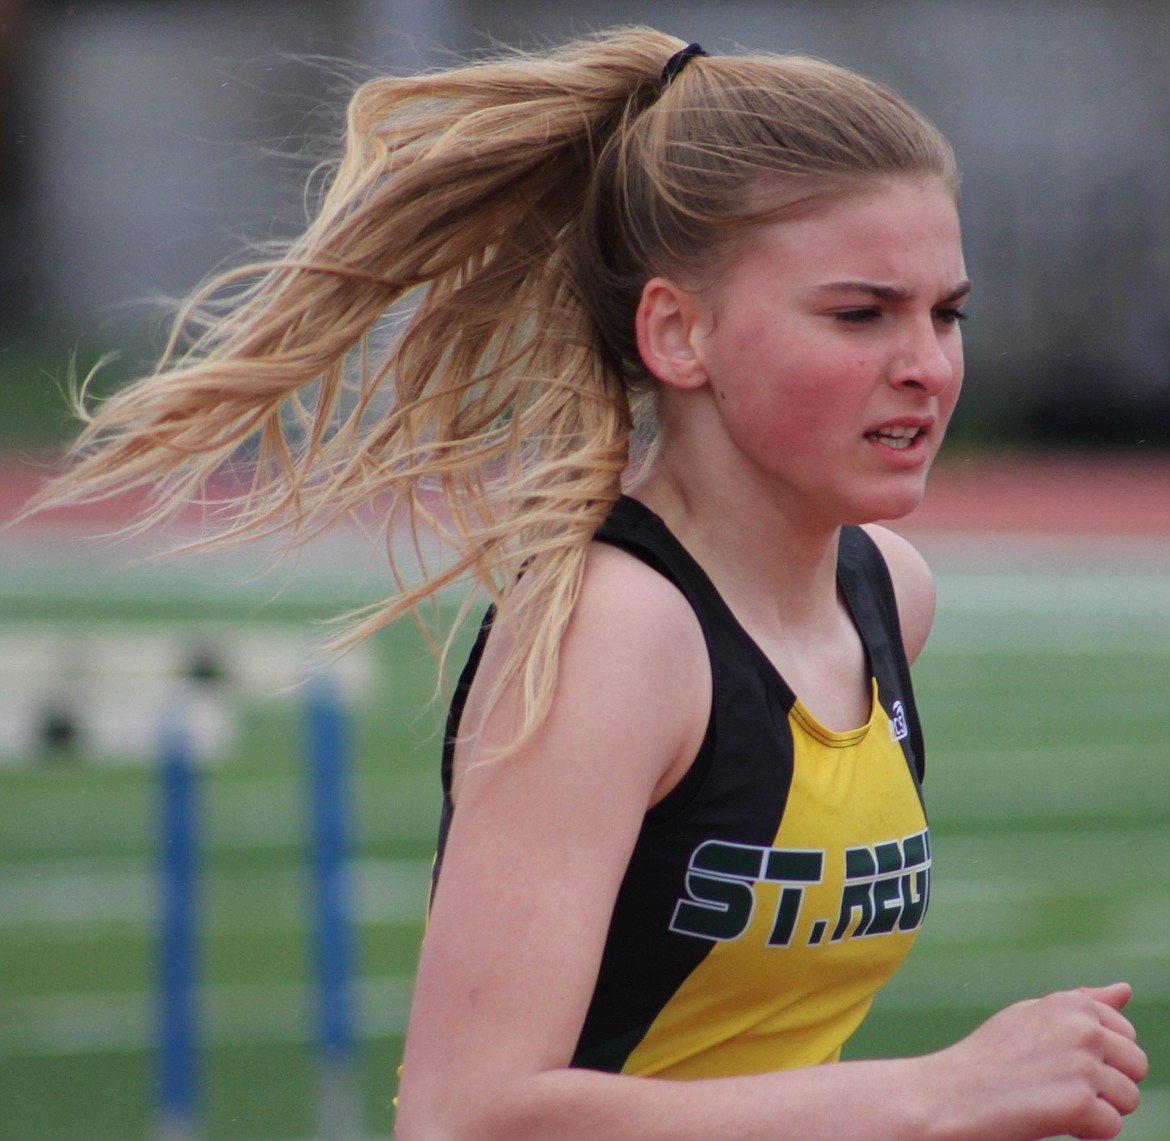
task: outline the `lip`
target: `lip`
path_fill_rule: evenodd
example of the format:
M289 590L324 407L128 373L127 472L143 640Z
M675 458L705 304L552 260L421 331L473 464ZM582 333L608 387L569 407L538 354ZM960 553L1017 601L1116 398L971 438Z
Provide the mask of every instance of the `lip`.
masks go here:
M864 434L868 437L882 434L891 429L912 429L924 435L935 424L935 416L925 416L915 417L909 416L891 419L883 422L879 425L866 430Z
M918 467L924 464L929 456L928 438L929 432L935 421L933 417L903 417L887 421L865 432L864 437L867 443L879 452L885 461L900 467ZM883 436L893 439L909 440L902 444L893 444L883 440Z

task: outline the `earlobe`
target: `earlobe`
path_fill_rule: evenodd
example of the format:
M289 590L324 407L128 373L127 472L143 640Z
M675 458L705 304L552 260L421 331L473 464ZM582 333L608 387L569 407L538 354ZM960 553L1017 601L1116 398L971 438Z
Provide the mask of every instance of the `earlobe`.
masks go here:
M636 333L639 352L648 370L662 383L678 388L698 388L708 379L697 345L701 307L693 295L665 277L655 277L645 284L636 317Z

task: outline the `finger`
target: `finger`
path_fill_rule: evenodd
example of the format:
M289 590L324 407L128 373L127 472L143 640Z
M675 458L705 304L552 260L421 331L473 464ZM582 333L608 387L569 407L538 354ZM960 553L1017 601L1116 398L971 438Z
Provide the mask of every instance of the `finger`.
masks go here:
M1118 1072L1133 1083L1140 1083L1148 1074L1148 1058L1144 1051L1130 1038L1112 1034L1107 1038L1102 1058L1114 1071Z
M1140 1090L1137 1083L1139 1079L1135 1079L1120 1068L1106 1067L1098 1079L1098 1098L1105 1101L1124 1116L1133 1113L1140 1101Z
M1136 1041L1136 1031L1132 1023L1118 1011L1111 1007L1104 1004L1099 1004L1099 1015L1102 1026L1111 1032L1117 1034L1131 1042Z
M1082 1127L1071 1135L1081 1141L1110 1141L1119 1135L1124 1125L1124 1119L1117 1109L1104 1099L1098 1098L1088 1113Z
M1119 982L1107 986L1079 988L1080 992L1118 1011L1124 1008L1132 996L1132 988L1129 983Z

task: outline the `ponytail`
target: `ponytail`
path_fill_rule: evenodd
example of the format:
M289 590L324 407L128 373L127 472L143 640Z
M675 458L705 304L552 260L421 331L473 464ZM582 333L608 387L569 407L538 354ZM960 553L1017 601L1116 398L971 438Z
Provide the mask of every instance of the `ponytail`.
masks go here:
M644 281L663 271L701 279L733 233L769 211L861 179L908 173L958 181L945 140L895 96L847 71L797 57L704 57L688 47L663 75L682 40L632 27L533 56L520 53L435 74L374 80L358 89L349 106L344 154L314 222L285 255L218 277L187 304L157 371L88 412L83 391L77 403L85 424L68 471L40 497L41 506L150 487L154 504L140 526L159 521L207 490L209 481L245 452L253 457L248 484L219 502L223 522L210 542L231 542L284 532L303 542L343 516L378 511L398 592L353 617L348 639L361 639L456 581L471 580L512 624L512 651L498 684L522 677L525 706L521 739L536 728L552 700L559 643L578 593L587 546L620 491L630 452L632 397L649 386L634 340L634 315ZM404 531L419 551L429 530L444 540L454 557L413 577L398 562ZM523 570L525 606L509 605Z
M243 267L213 280L184 308L159 368L90 411L82 394L77 407L85 423L69 469L41 498L41 504L95 499L137 488L150 487L153 504L138 526L159 522L207 490L243 448L255 457L246 486L218 500L220 525L210 542L232 542L281 532L303 542L345 515L384 511L384 534L399 591L355 617L348 638L362 638L449 584L469 578L504 608L522 568L529 565L535 604L517 642L531 718L551 700L556 647L576 596L586 546L620 490L628 455L630 411L622 380L600 350L597 330L579 295L568 253L599 152L631 103L652 98L663 62L680 44L653 31L632 31L532 57L520 54L436 74L374 80L358 89L348 108L344 153L314 222L283 257ZM398 563L404 525L420 550L425 529L449 543L454 559L415 578ZM180 354L179 340L194 333L193 345Z

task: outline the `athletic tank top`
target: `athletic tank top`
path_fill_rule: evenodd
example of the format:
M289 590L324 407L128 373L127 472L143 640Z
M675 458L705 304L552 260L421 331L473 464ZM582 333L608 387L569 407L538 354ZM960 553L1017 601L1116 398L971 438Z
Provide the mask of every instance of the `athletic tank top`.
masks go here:
M700 622L710 658L713 703L701 751L677 786L646 814L616 900L592 999L572 1061L575 1067L683 1080L746 1074L833 1061L909 948L928 908L931 847L920 790L923 750L890 578L874 542L859 528L844 528L840 540L837 582L866 649L873 697L869 722L850 732L829 731L816 722L728 608L703 570L654 513L636 500L622 496L597 535L665 575L685 596ZM444 803L436 875L450 818L450 775L455 731L490 625L489 615L455 693L443 762Z

